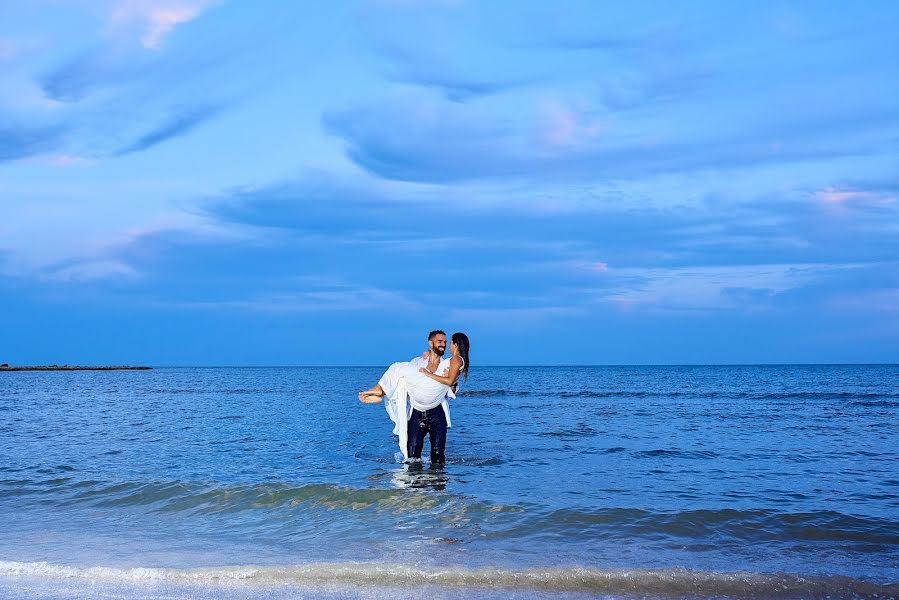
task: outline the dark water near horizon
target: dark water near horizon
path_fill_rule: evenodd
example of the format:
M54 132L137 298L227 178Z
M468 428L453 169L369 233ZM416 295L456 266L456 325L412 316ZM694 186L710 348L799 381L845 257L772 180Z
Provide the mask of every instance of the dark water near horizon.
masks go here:
M378 380L378 368L170 368L147 371L0 373L0 598L413 597L697 597L701 598L898 597L899 589L899 365L796 366L574 367L494 367L475 369L453 406L446 467L402 464L383 405L359 404L354 393Z

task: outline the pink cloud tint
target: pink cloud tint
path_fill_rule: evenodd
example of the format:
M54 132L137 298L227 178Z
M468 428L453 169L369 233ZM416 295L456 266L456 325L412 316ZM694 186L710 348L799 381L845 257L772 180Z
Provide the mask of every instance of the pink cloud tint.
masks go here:
M829 204L834 204L838 205L843 203L856 201L873 202L881 204L893 203L896 199L895 196L868 191L842 190L832 187L826 187L813 193L816 200Z
M580 145L593 139L600 133L601 128L599 123L569 106L557 101L545 102L542 108L542 119L540 133L540 139L546 145L552 147L571 147Z
M865 192L851 191L844 191L838 190L832 187L827 187L814 193L817 199L828 203L837 204L856 199L862 199L867 197L871 194Z
M84 158L67 154L63 154L51 157L48 161L51 166L64 167L74 166L84 164L87 162Z
M143 22L144 31L141 37L141 44L146 48L155 50L159 48L166 36L179 25L191 21L197 17L209 6L216 3L212 0L162 0L123 0L114 7L111 18L114 23Z
M4 61L14 59L17 53L17 48L15 44L11 41L4 39L0 38L0 61Z

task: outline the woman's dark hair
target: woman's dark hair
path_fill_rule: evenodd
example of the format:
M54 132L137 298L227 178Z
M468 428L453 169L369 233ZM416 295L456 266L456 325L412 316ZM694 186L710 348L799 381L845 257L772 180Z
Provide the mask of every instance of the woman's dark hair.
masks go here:
M451 342L456 344L458 348L459 354L463 360L462 373L463 371L465 381L467 381L470 366L469 355L470 344L469 339L465 333L457 332L451 336Z

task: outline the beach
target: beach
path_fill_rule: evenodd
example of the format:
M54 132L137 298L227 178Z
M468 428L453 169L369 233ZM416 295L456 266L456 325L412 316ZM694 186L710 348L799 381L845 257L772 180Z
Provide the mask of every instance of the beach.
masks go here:
M486 367L475 369L452 406L446 466L402 464L383 405L359 404L355 394L376 380L382 368L156 368L146 371L21 372L4 375L0 415L0 596L14 598L146 597L151 598L439 597L879 598L899 596L899 453L894 440L899 407L899 367L893 365L714 367Z

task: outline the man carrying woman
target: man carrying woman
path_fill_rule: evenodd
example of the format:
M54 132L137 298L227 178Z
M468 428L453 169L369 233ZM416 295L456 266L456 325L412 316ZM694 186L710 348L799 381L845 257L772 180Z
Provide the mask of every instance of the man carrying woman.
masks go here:
M385 407L391 419L395 424L394 432L399 436L400 447L406 459L420 460L425 436L430 438L432 464L445 464L445 448L447 428L449 424L445 399L462 374L467 381L469 369L469 339L464 333L453 333L450 343L450 358L440 360L433 372L415 362L401 362L392 364L374 387L359 393L359 400L365 403L377 403L386 398ZM440 349L440 335L445 348L445 333L433 331L428 343L433 353ZM411 406L411 414L407 411L406 402Z

